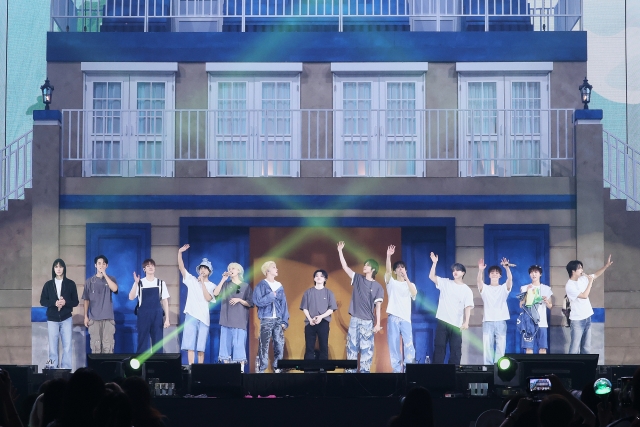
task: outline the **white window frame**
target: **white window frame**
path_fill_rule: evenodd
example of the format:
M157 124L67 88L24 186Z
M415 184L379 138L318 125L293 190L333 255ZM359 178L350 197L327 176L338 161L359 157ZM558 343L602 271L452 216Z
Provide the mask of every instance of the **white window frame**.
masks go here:
M425 106L425 78L428 67L428 63L332 63L331 67L333 74L334 96L334 148L335 158L333 167L335 177L350 176L401 177L414 176L424 176L425 170L424 158L425 148L425 122L423 113ZM394 164L387 159L388 151L387 141L392 141L398 137L388 135L387 90L387 83L415 83L415 118L410 120L415 120L415 160L411 161L414 172L410 174L390 173L388 168L393 168ZM367 141L372 141L368 148L370 161L358 163L355 166L358 171L355 175L345 173L344 159L345 155L344 120L343 102L344 98L344 83L353 83L357 82L371 82L371 115L368 120L369 126Z
M509 160L514 154L514 141L511 137L515 121L523 118L514 116L512 102L512 87L515 82L539 83L540 87L540 114L538 132L530 132L521 136L529 139L532 145L538 141L540 159L549 159L551 139L549 133L549 122L550 96L549 92L550 74L553 68L553 63L542 62L540 63L458 63L456 67L458 74L458 102L460 113L458 124L459 139L458 148L461 158L474 158L474 151L470 145L468 99L469 99L468 84L472 82L495 82L497 86L497 131L495 135L480 135L481 139L485 138L495 141L497 161L489 160L467 161L462 159L459 163L459 175L463 177L470 176L548 176L550 172L550 160L534 160L529 165L525 161ZM533 173L518 173L523 165L534 171ZM527 115L528 109L522 114Z
M302 69L302 63L273 63L269 64L251 63L213 63L207 65L209 90L208 103L210 112L207 149L208 155L208 176L223 176L227 177L242 176L256 177L261 176L281 176L295 177L300 175L301 138L300 131L300 73ZM247 135L233 136L233 141L246 144L246 155L248 160L245 167L239 167L247 173L229 174L219 171L220 160L217 153L218 129L218 84L222 82L246 82ZM290 84L290 112L285 115L289 123L289 135L274 134L263 139L263 120L269 120L272 116L266 117L262 111L262 83L278 83L285 82ZM271 149L285 146L289 144L288 158L273 160ZM263 141L267 141L268 154L264 152ZM289 171L283 174L282 169Z
M125 177L142 176L160 176L169 177L174 175L174 165L175 149L173 125L175 100L175 75L173 63L149 64L132 63L122 67L124 71L117 71L117 64L83 63L84 92L83 96L84 112L84 152L93 157L92 141L93 127L93 84L104 82L121 82L121 118L120 131L118 135L111 135L118 137L121 142L121 154L123 158L137 159L138 142L141 135L137 128L139 119L137 112L137 82L160 82L165 83L165 103L162 115L161 153L163 157L160 161L159 172L150 175L137 173L138 160L121 161L120 174L106 174ZM83 165L83 176L93 176L93 164L95 160L84 160Z

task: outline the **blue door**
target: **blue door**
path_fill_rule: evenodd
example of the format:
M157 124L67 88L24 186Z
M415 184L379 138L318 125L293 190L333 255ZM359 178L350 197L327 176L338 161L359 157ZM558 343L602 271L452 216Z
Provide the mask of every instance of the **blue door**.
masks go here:
M141 265L144 260L150 257L151 247L151 224L102 224L94 223L86 225L86 276L89 277L95 273L95 267L94 258L101 254L108 258L107 274L116 278L119 289L118 293L113 295L114 311L116 326L114 353L134 353L137 346L136 318L134 311L137 301L130 301L128 295L133 283L133 272L141 274ZM87 354L90 353L89 337L87 333Z
M190 273L195 276L197 266L203 258L208 258L212 264L213 271L210 277L210 281L217 285L220 281L223 273L230 262L237 262L245 268L245 281L248 281L249 267L249 227L222 227L195 225L181 227L181 239L180 246L189 243L191 248L183 253L185 266ZM219 327L220 306L217 302L211 307L209 336L205 352L205 363L216 363L219 350L220 325ZM180 315L179 320L180 324L184 324L184 307L187 295L187 288L182 282L182 277L180 277ZM184 364L187 364L186 350L182 356ZM249 363L244 367L248 369Z
M518 296L521 286L531 283L527 269L532 265L542 266L543 272L541 283L549 285L549 228L548 224L532 225L493 225L487 224L484 228L484 234L485 262L487 266L498 264L502 257L508 258L512 264L516 263L517 267L511 269L513 276L513 288L508 299L508 304L511 318L508 322L507 342L506 353L521 353L520 336L516 329L516 321L520 311ZM538 352L538 348L534 348L534 352ZM503 281L507 279L503 277Z

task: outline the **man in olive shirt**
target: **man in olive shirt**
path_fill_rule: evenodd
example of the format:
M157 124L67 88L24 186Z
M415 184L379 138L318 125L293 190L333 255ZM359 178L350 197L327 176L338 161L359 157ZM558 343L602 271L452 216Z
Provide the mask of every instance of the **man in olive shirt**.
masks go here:
M99 255L94 260L96 270L96 274L86 280L82 297L84 301L84 324L88 329L90 336L90 344L91 352L95 354L104 353L114 353L114 348L115 320L112 299L112 294L118 292L118 287L115 278L111 277L106 274L106 270L108 266L108 261L107 257L103 255Z

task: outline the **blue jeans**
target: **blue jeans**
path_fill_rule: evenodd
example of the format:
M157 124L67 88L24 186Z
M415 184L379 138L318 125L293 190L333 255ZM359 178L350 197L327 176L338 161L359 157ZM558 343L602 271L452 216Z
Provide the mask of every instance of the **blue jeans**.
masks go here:
M350 322L348 330L346 351L348 360L357 360L359 352L360 354L360 373L369 373L371 368L374 346L373 320L364 320L352 316ZM356 372L356 370L348 369L344 371L350 373Z
M572 320L570 325L571 339L569 351L569 354L591 354L591 315L588 318L580 320Z
M59 367L63 369L72 369L72 356L71 352L72 346L72 317L69 318L61 322L47 321L49 345L49 359L51 360L54 367ZM61 364L58 365L59 360L58 353L59 338L61 338L63 350Z
M220 326L220 332L219 353L218 360L224 362L231 361L235 363L247 362L246 349L246 345L247 331L243 329Z
M484 365L492 365L498 361L505 353L506 344L507 326L506 321L487 321L483 322L483 343Z
M409 363L415 363L415 351L412 336L412 328L411 323L395 315L389 314L387 322L388 338L388 343L391 365L394 373L400 373L404 372L404 368ZM402 355L400 351L400 337L402 337L404 360L404 367L402 361Z

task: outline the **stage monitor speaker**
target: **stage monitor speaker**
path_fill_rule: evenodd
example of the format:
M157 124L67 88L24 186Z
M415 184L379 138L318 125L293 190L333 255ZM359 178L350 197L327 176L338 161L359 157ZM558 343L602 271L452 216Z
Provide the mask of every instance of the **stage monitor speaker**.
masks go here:
M210 397L244 397L241 366L242 365L235 363L226 364L222 363L220 364L197 364L191 365L191 389L190 393L193 395L199 395L204 394Z
M540 377L551 374L554 374L562 380L566 388L570 389L581 390L589 383L595 381L596 370L599 354L508 354L504 356L516 360L517 366L515 376L509 381L499 378L499 368L494 369L494 381L496 386L509 386L519 388L525 387L525 380L529 377Z
M177 390L182 390L182 365L180 353L164 353L162 354L154 354L148 357L144 362L146 374L144 379L151 378L158 378L158 382L163 383L174 383ZM93 369L102 377L105 382L121 379L124 375L122 364L123 360L132 357L142 358L136 354L87 354L87 367Z
M357 360L317 360L313 359L303 360L283 360L278 361L278 368L283 369L290 369L308 372L318 372L325 371L323 372L333 371L336 369L357 369Z
M426 388L431 392L439 394L447 392L452 392L456 390L456 365L450 364L406 364L406 376L407 386L411 387L413 383Z

